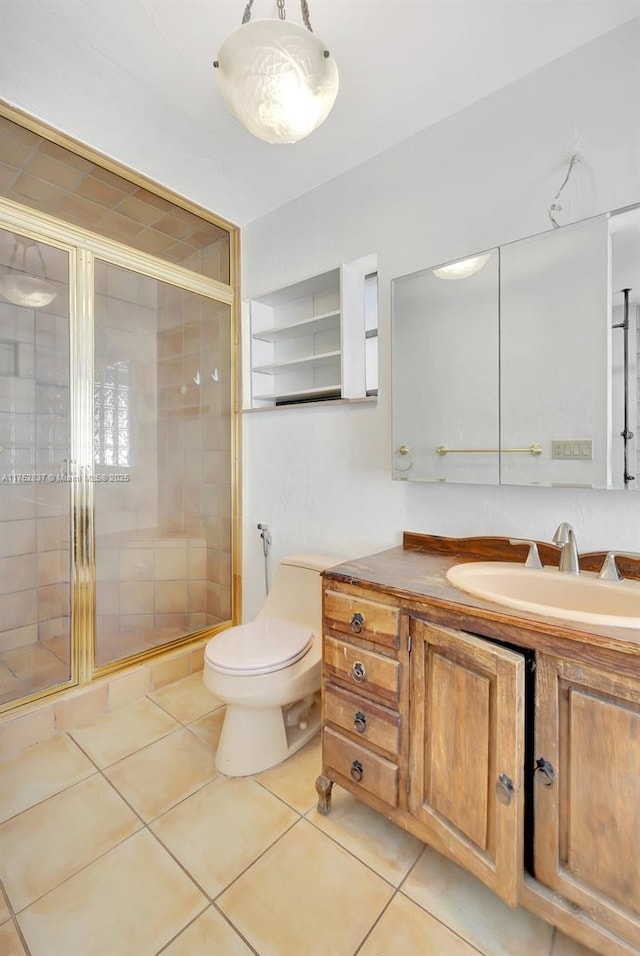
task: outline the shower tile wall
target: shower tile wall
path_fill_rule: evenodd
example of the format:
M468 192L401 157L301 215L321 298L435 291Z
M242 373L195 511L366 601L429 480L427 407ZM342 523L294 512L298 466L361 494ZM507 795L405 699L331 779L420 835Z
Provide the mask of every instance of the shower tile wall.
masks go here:
M46 310L22 307L0 299L0 702L68 679L70 598L69 525L69 485L54 479L64 474L69 453L69 340L67 255L59 250L40 245L47 263L47 279L58 294ZM11 234L0 230L2 263L7 263L6 246ZM43 476L43 481L33 481L36 475Z
M230 315L229 307L164 285L160 294L158 319L159 483L160 512L166 522L166 532L206 540L207 556L206 611L209 626L231 618L231 483Z
M96 473L127 477L127 482L109 481L95 483L97 536L158 527L158 498L156 477L158 468L156 423L157 419L157 281L98 261L95 270L95 405L105 405L95 420L95 467ZM116 372L120 375L121 389L106 386ZM116 428L119 415L122 428ZM106 418L108 411L116 420Z
M103 540L97 554L97 573L101 598L98 624L100 663L169 641L206 626L206 543L203 539L178 537L126 536L112 535Z
M96 402L100 400L99 378L108 369L127 367L122 400L129 408L118 429L113 430L114 416L96 412L96 471L121 472L129 480L96 483L97 663L101 665L231 618L230 349L230 308L166 284L98 262L96 269ZM117 403L109 386L109 401Z

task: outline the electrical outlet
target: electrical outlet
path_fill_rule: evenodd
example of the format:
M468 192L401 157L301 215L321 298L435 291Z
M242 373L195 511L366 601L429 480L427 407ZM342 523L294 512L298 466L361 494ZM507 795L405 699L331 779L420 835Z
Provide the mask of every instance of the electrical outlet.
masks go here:
M588 439L568 439L564 440L552 440L552 459L559 460L593 460L593 455L592 440Z

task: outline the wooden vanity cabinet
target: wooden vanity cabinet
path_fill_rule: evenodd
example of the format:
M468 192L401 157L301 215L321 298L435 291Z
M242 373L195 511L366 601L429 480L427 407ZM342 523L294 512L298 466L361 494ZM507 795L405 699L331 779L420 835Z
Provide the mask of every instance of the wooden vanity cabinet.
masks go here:
M466 633L413 618L410 622L411 649L409 811L423 825L425 840L445 847L447 854L478 877L510 905L516 905L523 868L524 656Z
M524 906L604 956L640 955L640 656L634 644L626 645L607 636L576 640L565 628L483 615L444 594L437 560L422 566L398 549L371 557L364 583L352 573L325 574L323 586L323 769L317 783L319 812L328 814L334 782L471 872L511 906ZM346 567L362 572L360 563Z
M535 801L535 834L534 857L536 879L591 915L604 926L633 943L640 953L640 682L624 675L624 658L620 659L620 671L616 674L562 658L541 654L537 660Z
M400 712L400 700L408 698L408 680L404 657L400 652L400 613L396 605L370 600L357 594L342 593L327 589L324 594L323 691L323 763L327 774L351 791L365 793L378 809L394 809L406 801L405 789L401 790L400 769L403 740L403 717ZM327 790L325 800L327 812L330 789L330 780L325 776Z

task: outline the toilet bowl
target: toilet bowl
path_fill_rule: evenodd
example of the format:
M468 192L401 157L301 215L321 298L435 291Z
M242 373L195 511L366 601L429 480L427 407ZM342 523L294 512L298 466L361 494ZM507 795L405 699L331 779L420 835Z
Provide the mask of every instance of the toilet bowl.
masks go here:
M304 552L282 558L266 601L253 622L230 628L213 638L206 646L203 675L205 686L227 705L216 755L216 769L228 776L242 776L257 773L281 762L309 741L320 728L320 696L322 641L322 584L319 572L342 562L343 558L324 554Z

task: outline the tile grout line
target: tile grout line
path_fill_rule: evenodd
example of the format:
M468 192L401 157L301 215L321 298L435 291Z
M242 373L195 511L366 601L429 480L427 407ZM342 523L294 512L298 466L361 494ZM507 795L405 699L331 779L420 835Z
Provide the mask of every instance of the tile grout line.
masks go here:
M74 744L91 763L95 769L82 778L64 786L52 793L48 794L35 802L4 819L0 821L0 827L24 813L30 810L52 798L71 789L75 786L100 772L100 770L89 756L65 730L62 734L55 736L68 736ZM32 746L40 746L40 744L36 744ZM49 741L45 741L41 743L46 743ZM13 757L9 757L8 759L13 759Z
M396 889L371 926L353 952L352 956L357 956L357 955L370 937L376 927L380 922L383 916L387 911L396 897L399 890Z
M210 901L206 907L196 917L183 927L165 944L153 956L161 956L166 950L173 943L190 927L199 919L211 908L227 923L234 933L242 939L245 944L255 956L260 956L260 954L240 932L217 906L214 902Z
M330 834L325 831L305 814L303 818L318 832L330 840L333 844L347 853L358 862L369 870L373 874L393 888L394 892L398 889L392 882L377 871L369 864L356 855L353 851L346 847L342 844ZM312 807L307 813L312 812L314 808ZM405 880L406 876L402 878L401 883ZM410 867L411 870L417 860Z
M28 945L18 921L17 915L12 916L12 921L25 952L25 956L31 956L31 951Z
M260 956L259 952L253 947L231 920L221 909L217 900L255 864L304 818L298 813L298 818L285 830L239 873L214 896L210 896L186 867L163 842L159 836L148 827L150 833L165 851L183 871L205 897L210 905L223 917L236 934L242 938L256 956ZM185 925L174 939L184 931ZM202 912L206 911L206 907Z
M152 697L151 694L157 693L165 688L164 687L150 691L143 696L149 700L174 719L179 722L182 726L187 727L192 723L211 715L225 706L222 701L216 706L189 721L185 722L169 711L167 707ZM172 684L164 685L166 687L173 687L177 682L173 682ZM190 675L186 678L181 680L187 680L196 675Z
M320 833L331 840L334 844L348 853L357 861L367 868L376 876L392 886L394 893L374 923L376 925L395 897L399 894L417 906L444 927L482 956L486 956L481 950L434 914L401 890L403 886L414 869L428 844L425 843L422 849L397 886L392 883L354 853L321 828L305 814L304 818ZM355 956L362 946L374 927L373 925L354 953ZM313 811L313 806L306 814ZM552 956L552 951L547 955Z
M0 880L0 898L3 898L9 917L4 923L0 924L0 929L5 925L10 922L13 926L20 940L25 952L25 956L31 956L31 952L18 921L17 915L14 909L2 880Z
M402 894L404 898L416 905L433 919L467 945L480 956L493 956L493 954L488 954L462 935L456 930L443 921L441 918L419 903L412 897L402 889L413 871L417 866L425 848L429 847L429 844L424 843L423 851L422 849L416 859L405 875L397 888L397 892ZM547 956L552 956L550 952Z

